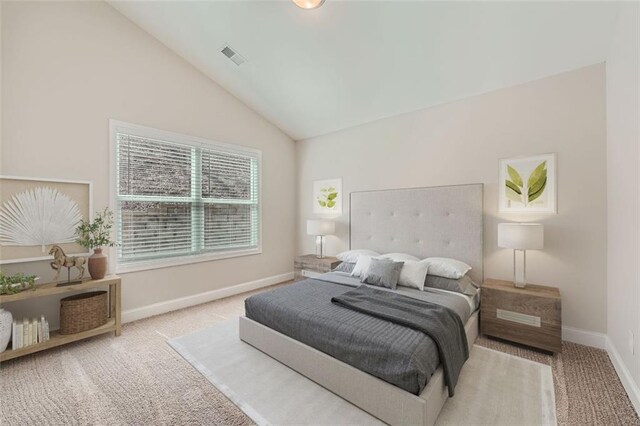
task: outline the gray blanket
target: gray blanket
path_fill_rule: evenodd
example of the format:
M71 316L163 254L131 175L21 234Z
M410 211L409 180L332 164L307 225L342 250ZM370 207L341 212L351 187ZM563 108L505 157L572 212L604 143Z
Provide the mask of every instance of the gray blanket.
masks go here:
M394 293L362 286L356 289L346 292L341 295L333 297L332 302L353 310L360 312L420 331L431 337L436 344L443 367L445 382L448 388L449 396L453 397L461 368L468 358L469 353L465 329L460 317L453 311L443 306Z

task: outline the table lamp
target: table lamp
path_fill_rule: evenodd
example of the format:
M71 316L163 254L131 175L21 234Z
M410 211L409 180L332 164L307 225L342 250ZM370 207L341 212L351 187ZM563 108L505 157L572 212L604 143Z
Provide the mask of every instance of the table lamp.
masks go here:
M316 256L319 258L323 258L323 240L324 236L334 234L335 230L335 222L330 220L320 220L308 219L307 222L307 234L316 236Z
M539 250L543 248L544 242L544 238L543 225L534 223L500 223L498 226L498 247L513 249L514 286L523 289L526 285L526 250ZM516 263L516 251L523 251L523 260L521 265L521 269L519 272Z

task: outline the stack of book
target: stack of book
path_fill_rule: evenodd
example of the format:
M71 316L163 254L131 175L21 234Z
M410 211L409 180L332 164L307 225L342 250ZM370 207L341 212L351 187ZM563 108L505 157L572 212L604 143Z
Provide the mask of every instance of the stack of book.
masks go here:
M31 319L26 318L21 321L17 320L13 320L12 337L12 349L14 350L45 342L49 340L49 323L42 315L40 319L35 318Z

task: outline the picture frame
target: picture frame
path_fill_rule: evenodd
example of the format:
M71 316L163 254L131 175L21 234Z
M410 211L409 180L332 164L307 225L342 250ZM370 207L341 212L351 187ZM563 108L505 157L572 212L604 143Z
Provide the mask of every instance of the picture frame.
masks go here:
M499 159L499 182L498 186L499 196L499 212L506 213L514 212L523 213L544 213L557 214L557 162L555 153Z
M343 196L342 191L342 178L334 178L330 179L317 180L313 182L313 213L315 214L328 216L341 215L342 211Z
M93 190L91 181L84 181L29 177L0 175L0 219L0 265L25 262L48 260L53 259L48 253L49 246L56 243L71 256L89 256L90 254L87 250L75 242L71 233L72 224L68 222L65 242L49 242L45 244L37 244L27 241L13 241L7 234L11 228L10 221L19 216L24 216L25 212L16 212L15 207L19 197L25 203L33 202L43 197L45 193L65 203L70 207L74 206L75 218L93 220ZM52 221L56 221L60 214L57 210L56 214L52 215ZM10 203L14 209L14 213L9 216ZM42 212L33 214L38 214L42 216Z

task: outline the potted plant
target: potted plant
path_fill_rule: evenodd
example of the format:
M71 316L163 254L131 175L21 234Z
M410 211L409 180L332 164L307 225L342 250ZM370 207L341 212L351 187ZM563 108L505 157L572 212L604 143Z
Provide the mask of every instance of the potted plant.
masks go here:
M35 288L35 281L39 279L36 275L27 275L20 273L13 275L6 275L0 270L0 295L8 295L17 293L22 291L28 288L34 290Z
M113 225L113 213L110 209L106 208L102 211L97 213L96 217L92 222L88 221L82 220L76 230L77 237L76 242L84 247L95 250L88 260L88 269L92 279L99 279L104 278L107 270L107 256L102 253L103 247L112 247L118 245L115 241L111 239L111 232Z
M9 276L0 271L0 294L6 294L8 295L17 293L28 288L35 289L35 281L39 278L33 275L26 275L19 273ZM0 352L3 352L6 348L11 337L12 329L12 322L13 318L11 312L0 307Z

